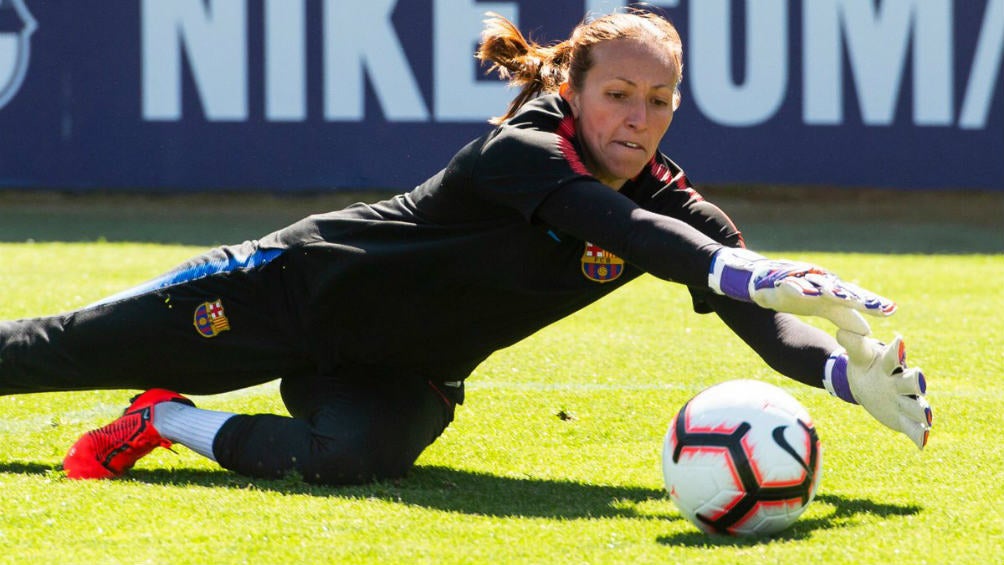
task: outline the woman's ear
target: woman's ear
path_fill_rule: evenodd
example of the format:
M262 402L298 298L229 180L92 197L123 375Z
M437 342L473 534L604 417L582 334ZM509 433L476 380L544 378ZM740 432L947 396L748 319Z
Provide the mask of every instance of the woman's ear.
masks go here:
M560 84L559 89L559 94L570 106L572 108L573 118L577 118L579 114L578 99L577 93L572 88L570 84L567 81Z

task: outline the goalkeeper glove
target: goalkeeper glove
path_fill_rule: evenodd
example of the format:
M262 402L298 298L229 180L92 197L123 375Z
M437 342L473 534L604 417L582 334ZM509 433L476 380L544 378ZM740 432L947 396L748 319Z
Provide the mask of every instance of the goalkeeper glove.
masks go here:
M762 307L791 314L820 316L830 320L840 328L862 335L870 334L869 326L859 311L875 316L890 316L897 308L894 302L859 287L843 281L834 274L812 264L782 260L771 260L746 249L723 247L714 254L709 275L709 286L712 291L739 300L755 303Z
M859 404L878 421L891 429L906 434L921 450L926 445L933 421L932 409L925 397L926 381L920 368L907 368L905 361L905 348L901 335L887 345L876 340L843 330L837 330L837 341L846 350L833 353L826 365L824 386L831 394L849 402Z

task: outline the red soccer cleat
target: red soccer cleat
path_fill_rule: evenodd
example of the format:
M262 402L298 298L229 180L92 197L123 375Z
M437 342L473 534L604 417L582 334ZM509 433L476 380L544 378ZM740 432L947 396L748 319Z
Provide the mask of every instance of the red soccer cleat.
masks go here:
M133 398L124 415L107 425L84 434L70 449L63 461L64 469L70 479L102 479L119 477L134 466L137 461L157 447L170 447L171 442L161 437L152 424L154 405L169 401L178 402L194 406L190 400L174 392L163 389L152 389Z

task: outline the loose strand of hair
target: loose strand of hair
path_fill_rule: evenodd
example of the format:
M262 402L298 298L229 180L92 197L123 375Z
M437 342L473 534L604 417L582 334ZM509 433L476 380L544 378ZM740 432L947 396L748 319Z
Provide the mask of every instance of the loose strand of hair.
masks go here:
M490 123L497 125L512 117L523 105L545 92L556 91L565 77L570 49L567 41L550 47L543 46L527 39L511 21L496 13L489 12L482 35L482 41L475 56L484 63L490 63L486 74L497 73L499 77L520 90L516 97L511 101L505 114L491 119Z

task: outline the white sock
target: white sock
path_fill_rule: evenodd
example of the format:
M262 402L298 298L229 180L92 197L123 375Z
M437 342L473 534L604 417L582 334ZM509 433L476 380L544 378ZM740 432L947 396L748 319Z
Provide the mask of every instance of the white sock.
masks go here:
M153 425L162 437L172 442L179 443L212 460L217 461L213 452L213 442L218 432L224 423L237 414L199 409L179 402L169 401L156 404L153 411Z

